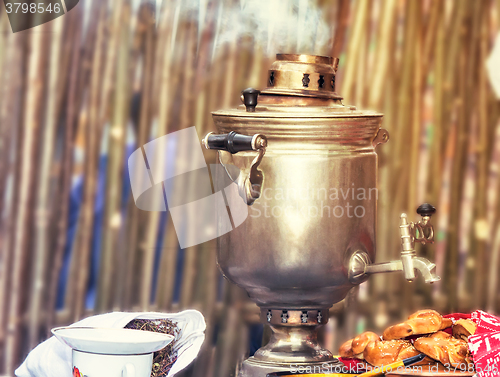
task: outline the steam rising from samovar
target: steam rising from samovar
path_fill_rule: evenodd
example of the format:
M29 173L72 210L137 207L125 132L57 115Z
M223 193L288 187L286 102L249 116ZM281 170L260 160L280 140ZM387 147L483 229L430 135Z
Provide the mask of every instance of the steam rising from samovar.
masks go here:
M374 265L377 195L377 156L375 148L389 140L389 133L380 127L382 114L370 111L360 111L351 106L344 106L335 90L335 76L339 59L320 56L279 54L269 70L268 86L265 90L245 89L242 95L243 105L236 109L215 111L213 117L219 134L209 133L202 142L207 148L219 150L219 158L230 179L238 184L239 198L250 207L250 214L241 224L218 239L218 266L226 278L244 288L261 309L261 320L270 325L273 334L269 343L244 362L241 376L263 377L270 372L290 370L290 364L311 366L337 362L330 352L320 346L317 339L317 329L328 321L328 308L344 298L350 289L366 280L373 273L403 271L406 279L414 280L416 268L428 283L440 280L433 272L434 264L415 255L415 242L433 243L433 231L430 218L436 209L425 203L417 211L423 218L417 224L409 223L406 214L402 214L400 227L402 243L401 260Z

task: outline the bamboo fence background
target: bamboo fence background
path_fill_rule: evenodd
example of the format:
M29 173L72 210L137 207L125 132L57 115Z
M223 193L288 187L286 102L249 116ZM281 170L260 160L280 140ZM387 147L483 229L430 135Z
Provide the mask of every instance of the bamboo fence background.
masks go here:
M396 259L400 252L398 230L400 212L413 213L417 205L427 200L439 209L434 221L437 231L437 244L417 251L437 263L442 282L429 287L420 281L409 285L398 274L376 276L349 294L348 298L332 308L333 317L326 330L325 342L334 351L342 340L367 328L377 330L421 307L433 307L444 312L469 311L480 308L499 313L500 201L500 108L488 81L485 64L500 24L500 0L330 0L241 1L233 0L165 0L156 7L148 1L112 0L81 0L79 5L63 17L30 30L12 34L3 5L0 10L0 372L10 376L31 348L47 337L51 327L71 323L85 316L112 310L148 310L171 311L194 308L202 311L208 323L207 340L198 358L183 376L228 376L248 351L248 323L256 323L256 307L245 300L242 291L222 281L216 267L214 241L181 251L170 219L157 212L140 212L122 190L131 112L135 126L134 149L151 139L193 125L201 136L213 129L210 111L237 104L241 88L265 86L267 69L278 52L310 53L340 57L337 87L347 103L384 112L384 126L391 134L391 141L380 149L378 261ZM63 308L56 310L57 292L68 239L69 200L77 177L85 177L71 254ZM100 245L100 265L94 309L86 305L92 246L96 238ZM95 217L101 154L107 154L101 223ZM214 154L206 153L207 162L213 162Z

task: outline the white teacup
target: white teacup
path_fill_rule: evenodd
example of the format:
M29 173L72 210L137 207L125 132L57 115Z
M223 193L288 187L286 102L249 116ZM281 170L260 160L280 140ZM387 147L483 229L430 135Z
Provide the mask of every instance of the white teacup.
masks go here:
M151 376L151 369L153 362L153 354L149 353L142 355L101 355L97 353L90 353L77 351L73 350L73 377L147 377Z
M107 355L87 353L74 350L72 351L73 361L73 377L150 377L151 374L153 354L133 355Z
M64 327L53 329L52 332L58 339L72 348L73 368L73 377L147 377L151 376L153 353L165 347L173 340L173 336L159 333L129 329Z

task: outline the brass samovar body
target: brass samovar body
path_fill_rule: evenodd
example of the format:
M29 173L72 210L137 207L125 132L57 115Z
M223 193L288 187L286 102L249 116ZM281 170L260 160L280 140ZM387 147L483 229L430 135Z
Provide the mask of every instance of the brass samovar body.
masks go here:
M367 278L370 266L375 259L377 200L377 161L376 146L389 140L387 131L381 128L382 114L371 111L363 111L342 104L342 98L335 91L335 77L338 60L331 57L279 54L268 75L268 87L261 92L251 89L243 91L243 105L236 109L215 111L213 117L218 134L209 134L204 140L205 147L219 150L219 158L230 177L239 186L239 197L248 207L248 215L229 232L219 237L217 263L224 276L247 291L250 297L261 309L261 320L270 325L273 332L270 342L244 363L241 372L242 376L263 377L269 372L290 370L291 366L314 366L337 362L330 353L317 343L317 328L328 321L328 309L345 297L349 290ZM392 264L386 271L398 270Z

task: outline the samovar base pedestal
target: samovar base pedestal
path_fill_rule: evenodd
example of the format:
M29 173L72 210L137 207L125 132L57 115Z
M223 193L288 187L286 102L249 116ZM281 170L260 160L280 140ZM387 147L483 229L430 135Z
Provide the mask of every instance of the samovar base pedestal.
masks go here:
M323 309L313 310L274 310L262 309L261 316L269 325L272 332L269 342L264 346L257 350L254 356L244 361L238 377L265 377L270 373L276 372L305 373L328 373L343 365L333 357L332 353L321 346L318 341L318 329L328 321L328 311Z
M311 371L311 373L339 373L343 364L335 358L327 362L297 363L268 363L257 360L253 357L251 357L244 361L238 374L238 377L266 377L268 374L278 372L289 372L292 374L296 374L300 377L300 373L305 373Z

